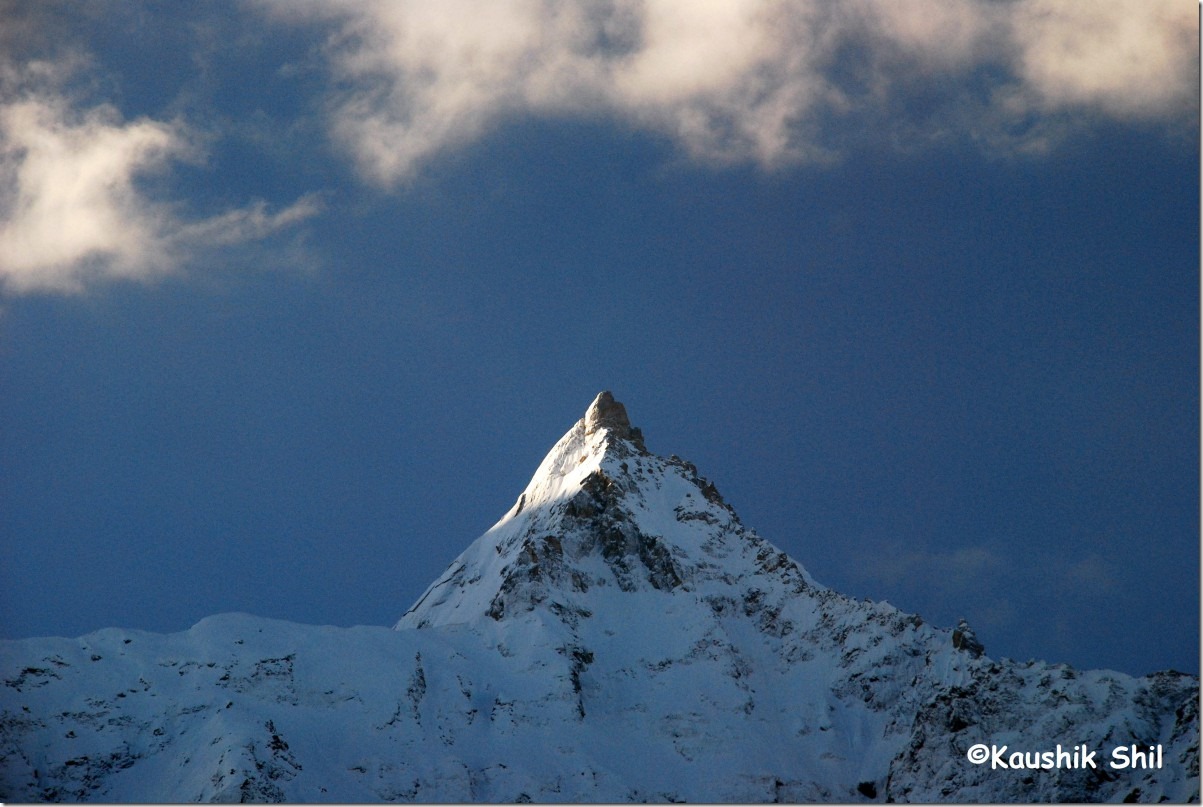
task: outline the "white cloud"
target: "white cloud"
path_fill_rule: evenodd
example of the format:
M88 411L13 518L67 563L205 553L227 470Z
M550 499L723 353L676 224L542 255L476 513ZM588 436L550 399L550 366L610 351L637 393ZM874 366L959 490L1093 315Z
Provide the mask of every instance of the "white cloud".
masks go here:
M147 279L173 271L211 247L256 240L314 213L315 201L309 197L276 214L268 215L261 203L202 220L180 219L171 203L154 199L139 187L138 179L168 170L174 160L196 158L196 153L182 124L142 119L124 123L115 109L103 104L80 112L73 109L65 96L43 87L0 105L0 282L7 291L19 293L39 291L75 292L98 280L118 278Z
M461 145L476 138L506 110L525 107L552 108L570 104L574 90L594 91L600 77L587 75L591 62L576 50L587 45L576 38L586 28L582 10L573 4L545 5L537 0L517 0L505 4L447 0L437 3L283 4L268 7L281 17L338 22L340 30L331 39L328 51L337 80L348 87L332 93L330 120L334 138L349 150L363 173L385 184L411 173L419 162L446 148Z
M98 107L70 124L62 99L28 98L0 108L0 165L5 182L4 217L0 227L0 271L10 287L20 292L41 288L64 290L77 287L86 271L105 271L118 276L133 276L166 259L160 215L139 196L132 183L138 173L160 167L184 146L172 126L147 120L121 125L111 107Z
M805 158L821 158L826 150L801 136L796 125L825 107L840 103L838 94L819 69L830 47L823 33L823 14L817 6L718 2L699 3L675 0L641 5L639 45L613 66L607 101L614 110L674 136L695 159L722 162L750 159L767 166Z
M962 127L969 135L990 139L989 127L1006 130L1037 115L1072 120L1084 111L1127 119L1180 119L1193 115L1197 64L1195 4L1125 0L1015 0L1011 2L924 0L847 0L837 3L784 0L596 0L579 3L531 0L505 2L376 0L337 4L263 0L262 5L275 18L334 27L325 45L336 86L329 105L334 138L352 154L362 174L385 187L404 180L440 151L465 145L509 117L525 114L613 116L669 135L692 157L711 162L752 161L766 167L829 157L844 137L840 127L877 128L909 115L907 94L922 90L948 107L922 121L930 129ZM917 128L904 119L898 130Z
M1093 0L1028 0L1018 5L1012 18L1012 35L1019 51L1017 69L1035 102L1045 109L1073 106L1089 106L1122 118L1156 118L1177 110L1188 111L1191 105L1182 103L1197 94L1199 48L1198 6L1194 3L1161 1L1153 2L1097 2Z

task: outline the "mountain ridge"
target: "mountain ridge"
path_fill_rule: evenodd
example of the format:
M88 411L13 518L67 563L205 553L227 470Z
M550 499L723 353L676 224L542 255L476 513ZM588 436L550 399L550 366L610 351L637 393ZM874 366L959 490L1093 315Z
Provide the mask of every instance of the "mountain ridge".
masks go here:
M391 629L302 626L243 615L211 616L184 633L163 635L109 629L75 639L18 640L0 644L0 794L5 800L304 801L995 801L1198 800L1198 679L1167 672L1139 678L1054 664L991 659L967 623L940 629L884 603L857 601L816 583L801 565L748 528L692 463L650 453L622 405L604 391L549 452L512 508L447 567ZM985 742L1038 752L1057 744L1163 746L1163 769L1001 771L967 761L968 748Z

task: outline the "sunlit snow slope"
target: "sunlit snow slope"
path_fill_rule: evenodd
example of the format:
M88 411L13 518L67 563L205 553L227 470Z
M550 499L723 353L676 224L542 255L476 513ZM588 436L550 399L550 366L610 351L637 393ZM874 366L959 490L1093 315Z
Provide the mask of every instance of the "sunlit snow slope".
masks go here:
M605 392L551 451L509 513L461 554L401 618L395 629L310 627L238 615L215 616L172 636L109 629L77 639L33 639L0 644L0 799L7 800L541 801L1053 801L1198 800L1198 679L1171 672L1138 679L1114 672L1080 672L1063 665L990 660L966 624L946 631L886 605L854 601L816 584L801 566L743 526L715 489L687 461L650 455L620 404ZM1164 768L1134 771L1098 769L1007 771L969 764L965 751L977 742L1037 751L1086 742L1098 749L1162 744Z

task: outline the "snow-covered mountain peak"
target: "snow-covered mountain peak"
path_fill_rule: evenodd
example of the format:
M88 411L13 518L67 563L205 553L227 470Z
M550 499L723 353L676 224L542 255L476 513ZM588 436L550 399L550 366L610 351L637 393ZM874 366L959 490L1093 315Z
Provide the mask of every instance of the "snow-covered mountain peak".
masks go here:
M512 509L494 526L494 530L526 511L553 504L576 494L587 477L600 469L607 458L620 460L633 455L646 454L641 431L631 425L624 406L615 400L610 392L604 391L598 394L585 413L549 451Z
M728 597L755 578L758 597L778 600L807 589L821 590L800 566L743 526L712 483L699 475L695 466L675 456L663 458L647 451L640 431L631 425L625 409L608 391L599 393L585 414L552 448L511 510L457 558L396 625L397 629L505 619L541 608L573 622L571 615L618 607L611 604L610 592L688 592L691 597L716 596L716 585Z
M614 396L603 392L550 451L510 512L465 550L391 630L293 625L244 615L208 618L186 632L167 636L112 629L73 639L33 639L0 643L0 801L559 802L972 802L1199 801L1198 678L1170 672L1137 678L1110 671L1077 671L1065 665L991 659L967 621L945 630L883 603L856 600L815 584L799 564L748 529L691 463L650 453ZM974 750L997 744L1028 753L1076 744L1099 752L1100 766L1018 771L974 764ZM1139 749L1159 764L1113 770L1102 760L1108 748Z

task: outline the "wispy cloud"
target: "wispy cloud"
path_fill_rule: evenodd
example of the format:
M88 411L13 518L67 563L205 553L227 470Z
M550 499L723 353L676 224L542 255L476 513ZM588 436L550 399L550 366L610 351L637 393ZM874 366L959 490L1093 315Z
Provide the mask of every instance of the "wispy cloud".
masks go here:
M366 178L385 187L404 180L435 155L471 141L516 115L608 115L668 135L694 159L720 163L750 161L767 167L832 158L850 131L881 130L919 140L953 133L1027 149L1049 146L1050 132L1070 129L1093 116L1161 121L1191 119L1195 105L1197 9L1190 3L1150 3L1143 0L1017 0L1010 2L919 0L850 0L834 3L763 0L596 0L586 3L527 0L493 3L453 0L437 3L369 0L338 4L264 0L260 4L274 19L329 27L325 50L331 69L330 128Z
M1 84L9 100L0 103L0 286L11 293L81 291L94 282L116 278L147 279L173 272L216 247L262 239L317 212L317 200L309 196L278 212L269 214L260 202L205 219L181 217L178 204L151 194L139 181L169 171L178 160L199 160L200 152L183 122L146 119L124 121L116 109L106 103L78 109L61 86L72 65L42 62L26 65L24 86L15 81L15 70L5 70Z
M857 583L888 591L901 607L922 610L928 603L947 602L968 603L967 613L948 615L948 619L968 615L978 628L1001 631L1014 628L1025 615L1053 602L1058 607L1045 609L1050 613L1071 613L1080 608L1092 608L1114 596L1118 586L1114 560L1091 551L1075 558L1050 551L1017 563L1007 545L968 545L945 551L922 546L899 546L892 541L879 538L854 570Z

